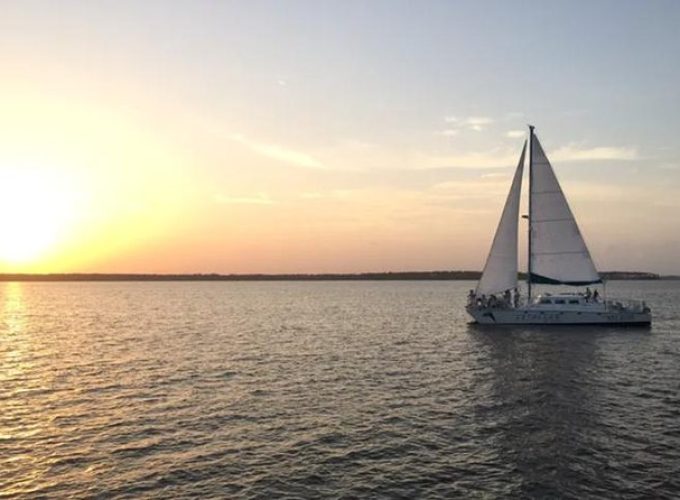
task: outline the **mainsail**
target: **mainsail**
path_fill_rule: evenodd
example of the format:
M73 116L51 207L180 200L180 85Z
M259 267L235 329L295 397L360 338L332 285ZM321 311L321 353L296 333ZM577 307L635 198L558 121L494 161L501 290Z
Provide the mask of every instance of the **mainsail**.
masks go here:
M531 198L530 211L531 236L530 257L531 282L549 284L585 285L601 282L588 250L569 206L551 166L537 138L534 134L531 141L531 184L530 194Z
M484 269L482 276L478 283L476 291L477 295L498 293L517 287L517 268L518 264L517 254L518 244L517 239L520 197L526 144L526 140L520 158L495 236Z

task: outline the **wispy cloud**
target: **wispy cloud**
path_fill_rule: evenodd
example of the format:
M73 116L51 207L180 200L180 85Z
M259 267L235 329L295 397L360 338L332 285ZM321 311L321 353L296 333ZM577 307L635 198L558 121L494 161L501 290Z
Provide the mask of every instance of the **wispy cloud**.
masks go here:
M484 152L471 152L437 156L425 156L417 163L424 168L447 168L478 169L501 168L516 165L520 155L519 150L501 150L496 149Z
M552 152L548 152L548 155L551 160L564 162L575 161L612 160L622 160L626 161L635 160L639 158L636 148L627 147L602 147L584 148L571 144L557 149Z
M451 137L455 136L459 134L459 130L455 129L446 129L440 132L440 134L444 136Z
M509 138L520 138L525 136L526 134L527 133L523 130L510 130L505 133L505 136Z
M474 116L466 119L466 125L471 129L477 131L481 131L487 126L491 124L494 120L488 117Z
M241 134L231 134L229 139L246 147L252 151L263 156L274 159L281 162L305 168L321 169L325 167L320 161L309 154L291 149L280 145L260 142L252 140Z
M221 194L216 194L214 197L214 201L219 204L239 204L262 205L272 205L276 203L276 201L272 200L269 196L263 193L259 193L255 196L237 197Z
M481 131L494 122L493 118L482 116L472 116L460 118L452 115L444 117L444 121L450 126L449 130L459 130L463 129L477 131Z
M485 152L471 152L441 156L424 157L419 163L426 168L443 168L448 167L466 169L488 169L508 167L516 165L520 155L519 150L511 149L493 149ZM559 148L553 152L547 151L550 161L559 162L614 160L628 161L639 159L636 148L597 147L591 148L581 148L572 145Z
M433 185L427 193L428 196L439 199L460 200L487 199L495 199L507 192L508 186L507 178L496 177L488 179L478 179L459 181L446 181Z

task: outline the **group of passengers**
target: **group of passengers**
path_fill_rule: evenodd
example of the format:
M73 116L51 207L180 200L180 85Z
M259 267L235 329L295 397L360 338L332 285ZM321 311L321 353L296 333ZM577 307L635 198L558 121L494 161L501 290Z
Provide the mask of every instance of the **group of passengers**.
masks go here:
M590 288L588 286L586 289L585 296L586 302L599 302L600 297L597 289L591 292Z
M520 304L520 295L519 291L516 287L513 289L506 289L503 293L498 295L494 294L489 295L488 297L484 294L477 296L474 290L470 290L468 294L468 306L480 308L517 308Z
M468 294L468 306L480 308L518 308L520 304L520 294L517 288L505 290L503 293L498 295L494 294L487 296L484 294L477 296L474 290L470 290ZM592 291L587 287L584 296L587 303L596 303L600 301L600 295L597 289Z

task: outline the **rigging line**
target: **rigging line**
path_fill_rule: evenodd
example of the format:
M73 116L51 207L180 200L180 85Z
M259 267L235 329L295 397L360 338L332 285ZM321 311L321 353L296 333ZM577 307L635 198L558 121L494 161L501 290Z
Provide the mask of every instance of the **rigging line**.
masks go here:
M534 220L535 223L554 222L563 221L572 221L573 219L573 217L565 217L565 218L545 219L538 220Z
M535 255L553 255L574 254L588 254L587 250L583 250L579 251L573 251L553 252L532 252L534 256Z

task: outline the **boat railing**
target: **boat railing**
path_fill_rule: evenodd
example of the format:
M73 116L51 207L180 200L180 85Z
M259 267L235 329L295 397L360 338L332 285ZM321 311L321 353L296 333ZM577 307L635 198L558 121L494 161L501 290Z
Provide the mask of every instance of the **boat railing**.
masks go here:
M609 299L605 301L606 311L627 311L631 312L642 313L649 312L650 310L645 301L625 299Z
M520 297L514 298L514 297L509 300L503 297L499 297L494 295L486 296L480 296L468 295L467 307L474 309L511 309L523 306L524 300Z

